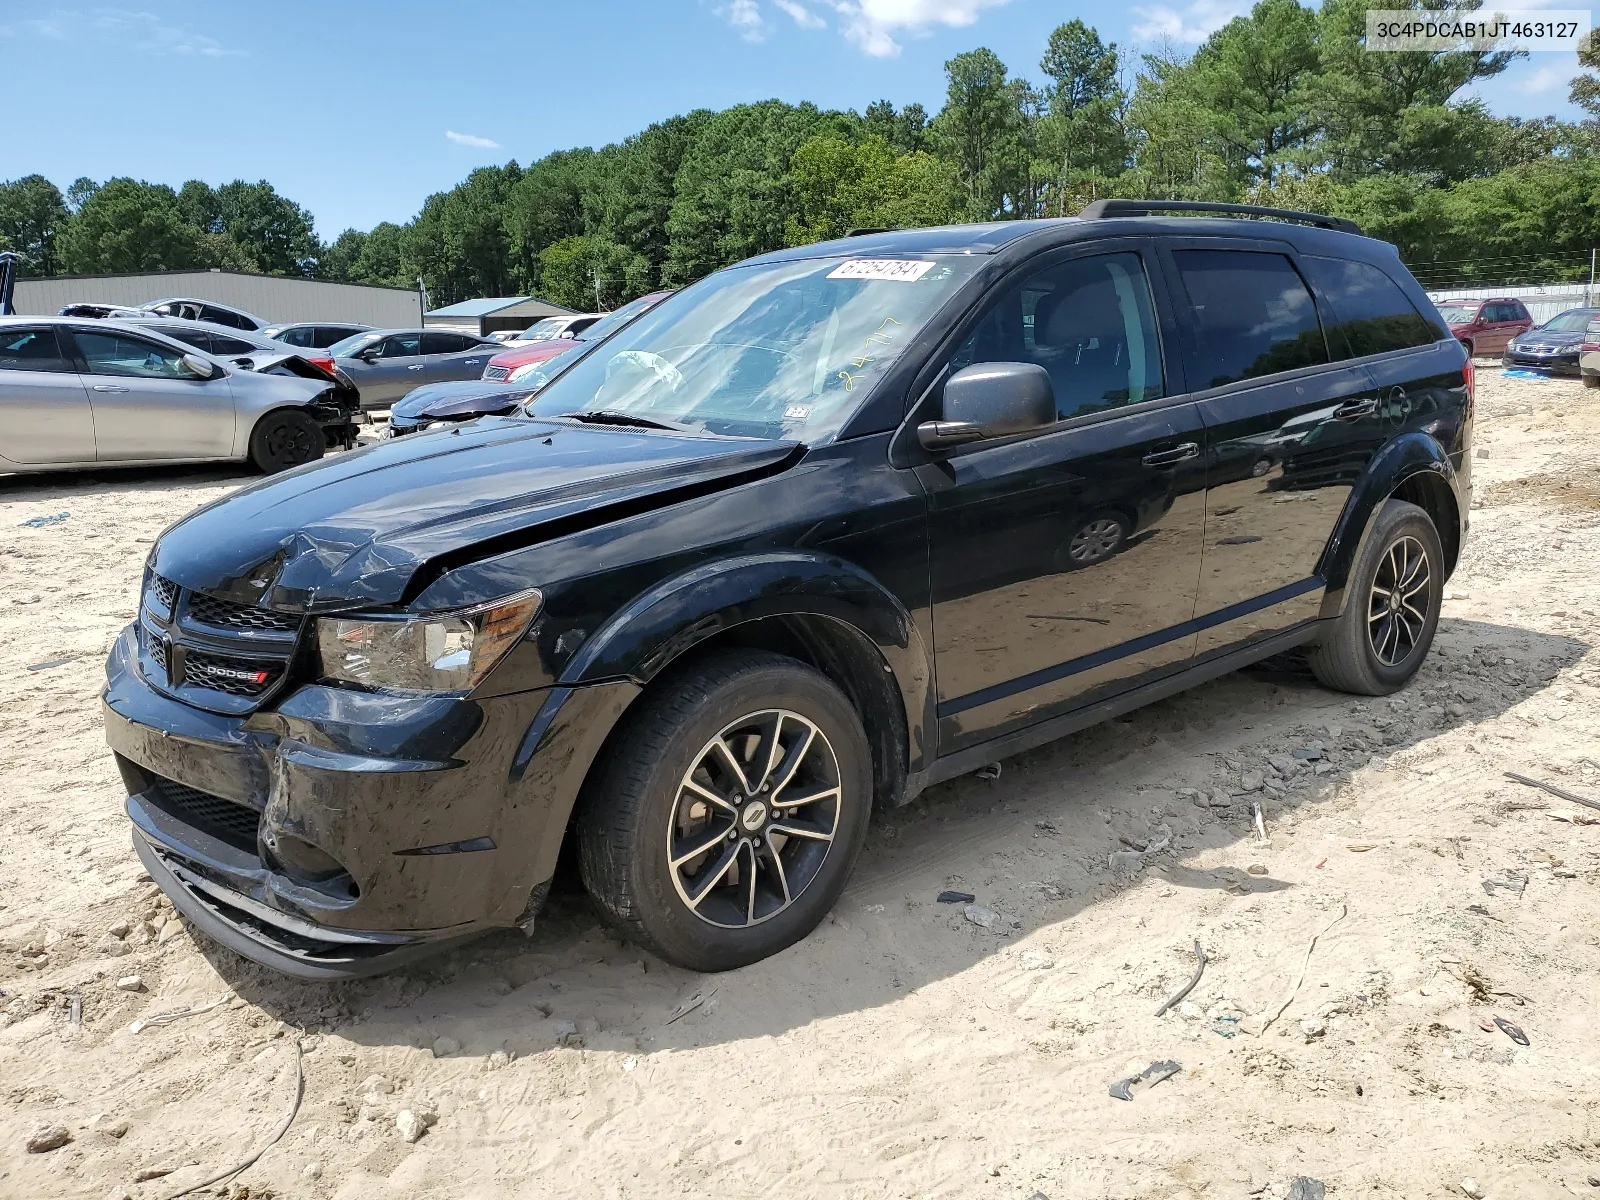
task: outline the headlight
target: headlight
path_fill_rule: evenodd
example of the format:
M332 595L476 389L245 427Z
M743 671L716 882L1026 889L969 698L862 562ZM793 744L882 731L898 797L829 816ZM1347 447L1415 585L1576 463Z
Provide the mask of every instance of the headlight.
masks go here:
M385 689L422 692L466 691L477 685L525 633L540 609L543 595L537 590L530 590L491 604L453 612L410 617L354 619L338 617L318 618L317 635L323 677Z

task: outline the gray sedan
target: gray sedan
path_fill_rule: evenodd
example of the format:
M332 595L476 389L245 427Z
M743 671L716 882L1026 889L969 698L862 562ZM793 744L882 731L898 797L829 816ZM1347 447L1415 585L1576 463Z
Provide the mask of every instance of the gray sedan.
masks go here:
M385 408L415 388L427 383L479 379L489 358L503 348L498 342L465 334L441 330L391 329L365 332L329 347L328 353L335 359L338 373L359 389L363 409Z
M320 372L305 368L317 377L237 369L154 331L115 321L25 317L0 320L0 471L27 472L79 468L244 460L269 473L321 457L329 441L349 441L354 435L354 397Z

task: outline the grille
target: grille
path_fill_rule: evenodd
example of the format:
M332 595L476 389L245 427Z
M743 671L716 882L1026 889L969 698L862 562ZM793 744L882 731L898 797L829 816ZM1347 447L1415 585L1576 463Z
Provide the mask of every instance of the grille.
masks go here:
M259 696L272 688L282 664L252 662L245 660L221 657L190 649L184 660L183 684L245 697Z
M178 590L177 584L172 581L158 575L152 575L151 589L162 606L170 609Z
M167 653L167 643L163 638L152 636L148 637L148 646L151 657L165 676L170 674Z
M509 368L502 366L490 366L485 369L482 377L484 380L497 381L503 381L509 376Z
M294 631L299 627L300 619L297 615L279 613L257 607L220 599L192 591L189 596L189 615L198 623L219 628L276 631Z
M171 815L239 848L254 852L260 821L260 813L252 807L221 798L170 780L158 779L146 794Z

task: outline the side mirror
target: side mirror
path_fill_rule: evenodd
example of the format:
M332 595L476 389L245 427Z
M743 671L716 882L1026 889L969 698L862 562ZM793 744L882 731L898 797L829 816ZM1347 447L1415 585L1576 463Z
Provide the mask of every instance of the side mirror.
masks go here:
M209 361L191 353L183 355L180 361L183 370L191 377L201 380L208 380L218 373L218 369Z
M378 346L369 346L359 351L355 356L358 360L369 363L375 362L379 356Z
M935 450L979 440L1002 438L1047 428L1057 423L1057 405L1048 371L1036 364L999 362L971 365L956 372L945 382L942 400L943 420L923 422L917 427L918 439L925 449Z

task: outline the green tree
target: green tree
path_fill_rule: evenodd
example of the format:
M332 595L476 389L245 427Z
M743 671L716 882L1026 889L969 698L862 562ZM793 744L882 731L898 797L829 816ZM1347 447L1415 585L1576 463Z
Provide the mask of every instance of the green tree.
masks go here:
M1594 117L1600 117L1600 44L1591 35L1578 50L1578 62L1584 72L1572 79L1569 92L1569 100Z
M964 204L960 184L950 164L926 152L899 154L882 138L870 134L859 142L836 136L814 137L802 144L793 155L794 209L787 222L787 240L791 246L842 236L852 228L904 228L949 223L959 219Z
M65 194L65 202L71 213L76 214L87 200L98 190L99 186L95 181L87 177L79 177L68 188Z
M1189 63L1170 52L1145 55L1126 119L1133 165L1116 186L1119 195L1157 199L1234 200L1238 194L1238 180L1227 158L1212 135L1213 116L1199 104L1190 85Z
M594 151L584 150L556 152L530 165L510 191L505 208L504 220L517 292L541 292L541 255L544 248L562 239L584 234L583 201L590 177L589 167Z
M983 220L1007 212L1009 189L1015 178L1017 142L1021 118L1018 108L1018 94L1001 59L991 50L983 48L958 55L945 63L947 89L945 105L932 124L938 151L954 162L972 214Z
M1480 110L1450 103L1466 85L1500 74L1517 55L1503 52L1369 53L1365 49L1366 0L1325 0L1317 15L1320 77L1307 102L1322 133L1317 158L1340 179L1351 180L1381 173L1419 174L1437 182L1471 173L1463 163L1461 139L1470 140L1481 155L1485 147ZM1478 8L1479 0L1458 4L1444 0L1410 0L1395 6L1425 12L1446 8Z
M320 246L315 235L312 215L306 209L278 193L265 179L254 183L236 180L217 188L215 194L220 226L208 232L225 233L260 270L277 275L314 275Z
M70 219L70 213L60 192L53 183L38 174L0 184L0 249L18 252L24 260L22 269L28 275L55 275L59 269L57 242L63 228Z
M896 111L892 102L884 99L868 105L863 116L863 129L866 134L877 136L901 154L931 149L927 113L921 104L913 102Z
M205 248L199 231L184 220L172 188L123 177L109 180L85 201L59 238L62 267L66 273L94 274L140 272L205 265Z
M582 311L608 310L650 289L650 266L643 257L618 244L597 236L576 236L559 240L541 251L541 297L557 304Z
M1040 65L1047 79L1044 96L1047 112L1039 128L1039 153L1048 161L1054 202L1049 208L1059 216L1075 211L1082 203L1105 196L1128 165L1129 141L1123 124L1128 98L1121 81L1121 59L1116 43L1104 43L1096 30L1075 19L1054 29Z
M1208 38L1185 70L1184 86L1195 104L1209 116L1210 132L1241 186L1259 180L1270 184L1277 170L1303 150L1318 129L1309 102L1320 86L1317 15L1294 0L1259 0L1248 15L1235 18Z

